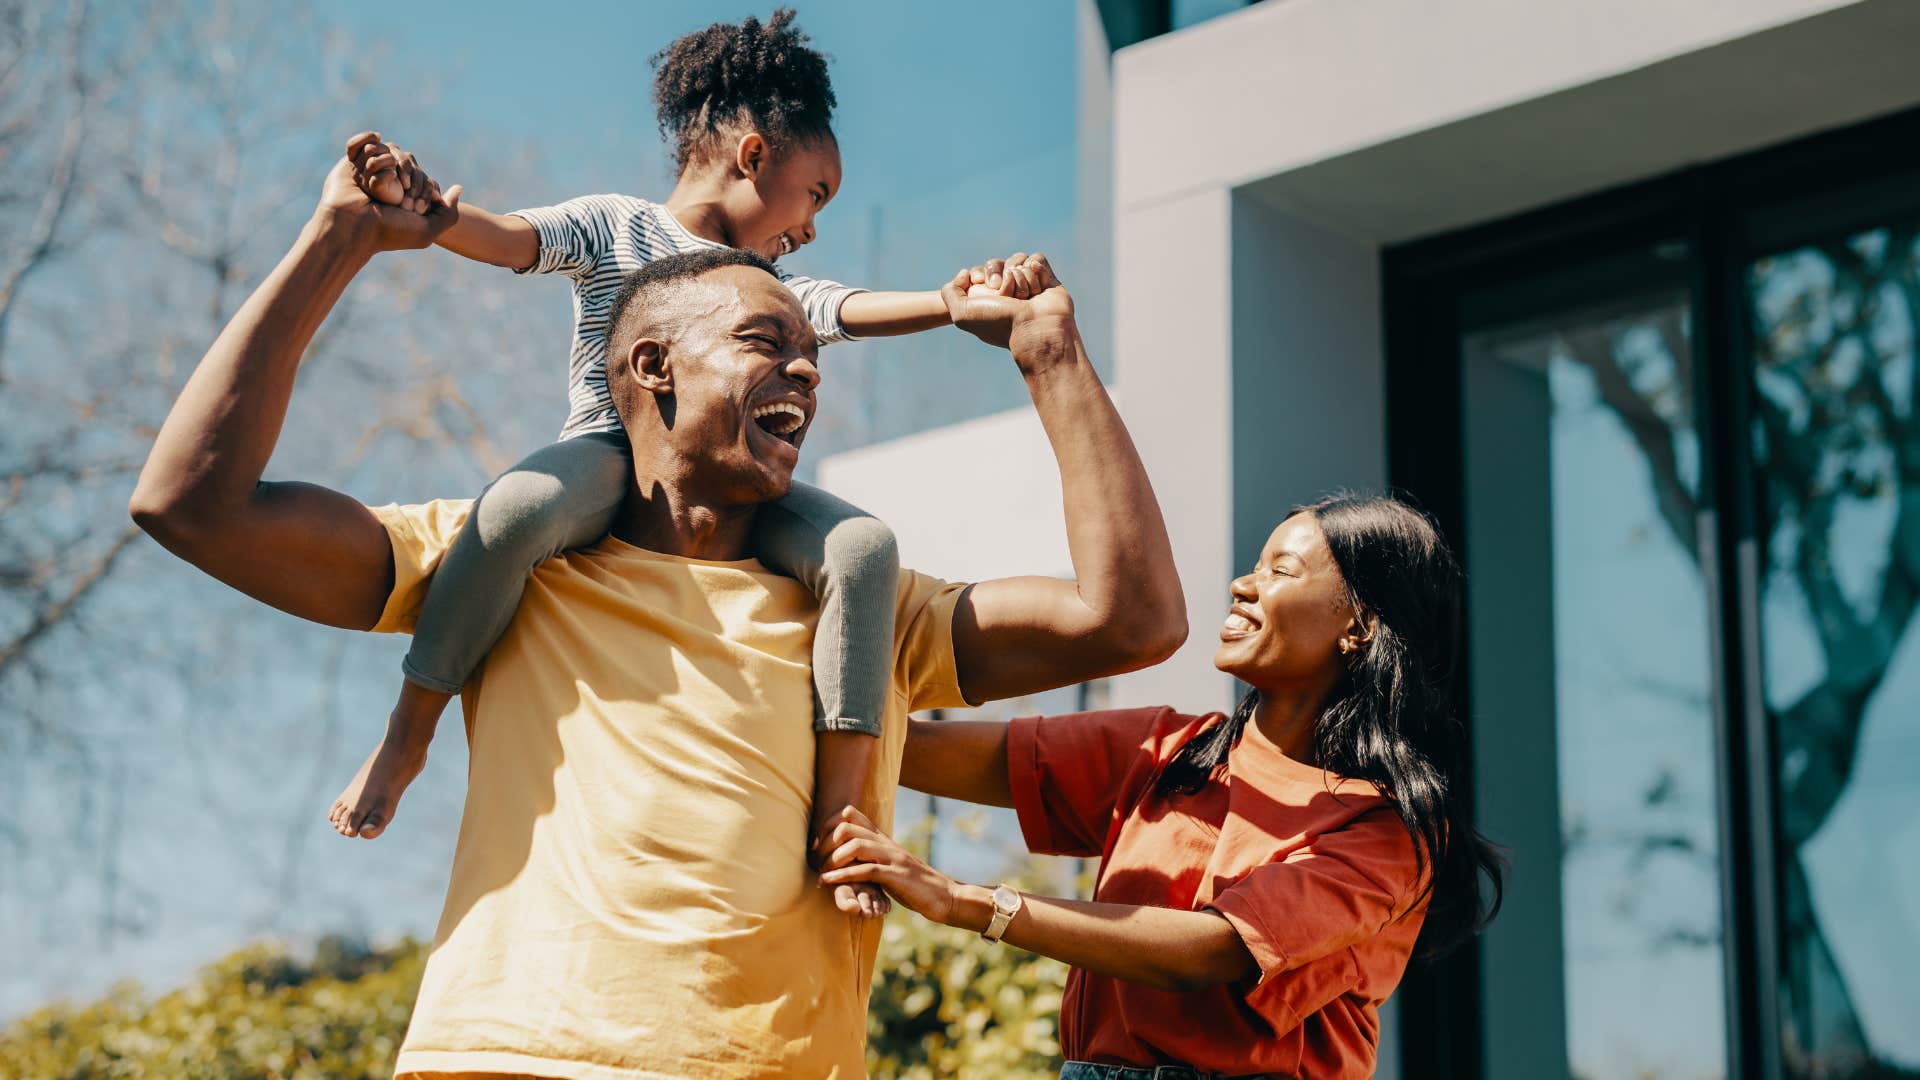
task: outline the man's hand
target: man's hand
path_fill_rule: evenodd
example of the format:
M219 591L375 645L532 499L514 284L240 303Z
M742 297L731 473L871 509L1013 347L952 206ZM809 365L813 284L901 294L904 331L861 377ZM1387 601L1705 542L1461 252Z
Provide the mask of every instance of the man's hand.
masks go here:
M1031 364L1058 353L1057 345L1070 345L1078 332L1073 320L1073 301L1043 255L1018 253L1006 260L992 260L982 266L960 271L941 291L954 325L992 345L1011 349L1024 372L1032 370Z
M437 202L443 201L438 184L428 176L414 155L387 141L377 132L367 132L355 136L347 142L346 153L354 165L356 183L378 202L418 213L425 213Z
M379 202L357 182L356 155L364 160L366 147L379 141L376 133L367 132L348 142L348 155L337 162L324 183L314 221L327 229L340 229L370 245L376 251L425 248L457 221L461 188L456 184L441 197L436 184L415 168L412 190L420 191L424 212Z

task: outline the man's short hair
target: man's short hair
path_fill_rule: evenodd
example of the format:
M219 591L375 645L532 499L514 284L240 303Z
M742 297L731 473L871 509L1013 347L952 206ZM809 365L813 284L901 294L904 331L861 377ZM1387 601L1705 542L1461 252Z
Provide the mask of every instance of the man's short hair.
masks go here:
M777 279L776 269L764 256L748 250L729 247L719 247L672 255L652 261L626 276L609 309L608 338L610 349L624 349L633 339L635 331L627 326L630 320L639 325L645 325L644 317L654 305L663 301L676 285L717 269L733 266L748 267L760 270Z

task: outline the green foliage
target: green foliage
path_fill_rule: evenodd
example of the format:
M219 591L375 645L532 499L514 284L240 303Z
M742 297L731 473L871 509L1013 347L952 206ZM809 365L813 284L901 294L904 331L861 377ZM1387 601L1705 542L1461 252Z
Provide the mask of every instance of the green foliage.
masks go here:
M1060 963L981 939L978 935L899 915L889 918L883 934L868 1017L868 1068L874 1077L925 1078L971 1076L1038 1078L1055 1076L1061 1063L1055 1027L1067 969Z
M128 1078L319 1080L389 1077L420 981L427 948L409 938L387 949L369 949L339 938L326 938L306 963L265 944L244 949L204 969L187 987L154 999L128 983L89 1006L53 1006L28 1016L0 1034L0 1076L20 1080L102 1080ZM1055 1023L1065 984L1064 965L896 910L883 929L868 1020L868 1066L873 1077L927 1080L937 1077L988 1076L1013 1080L1054 1076L1060 1064ZM1050 879L1037 863L1010 880L1055 894L1071 891L1071 883Z
M239 951L204 969L188 987L152 1000L128 984L88 1007L56 1006L25 1017L0 1038L0 1075L28 1080L84 1080L130 1078L321 1080L389 1077L419 983L426 949L410 939L384 950L369 950L331 937L321 942L311 962L299 963L279 950L260 945Z

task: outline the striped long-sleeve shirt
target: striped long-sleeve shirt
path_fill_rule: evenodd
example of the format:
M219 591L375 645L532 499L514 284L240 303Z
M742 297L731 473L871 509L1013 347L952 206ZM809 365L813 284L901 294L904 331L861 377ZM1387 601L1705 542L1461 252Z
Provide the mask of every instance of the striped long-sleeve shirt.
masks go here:
M565 439L591 432L622 430L606 381L606 338L611 304L627 274L652 261L670 255L726 246L691 234L664 206L631 196L607 194L582 196L554 206L514 211L535 227L539 243L538 259L525 273L564 273L572 280L575 317L569 367L569 413L559 437ZM852 340L838 316L844 298L859 290L836 283L783 273L779 277L798 297L822 344Z

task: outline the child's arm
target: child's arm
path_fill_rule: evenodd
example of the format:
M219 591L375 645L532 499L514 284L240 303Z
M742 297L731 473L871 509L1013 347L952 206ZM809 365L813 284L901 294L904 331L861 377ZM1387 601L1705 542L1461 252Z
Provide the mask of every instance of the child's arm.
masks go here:
M840 308L840 321L846 332L855 337L879 337L905 335L948 325L952 321L939 291L923 292L857 292L847 296Z
M928 292L855 292L846 297L839 310L840 323L847 335L858 338L905 335L948 325L951 320L941 293L936 290ZM974 286L1019 299L1026 299L1042 290L1018 268L1029 256L1018 252L1007 260L992 260L975 272ZM1045 256L1035 255L1030 258L1041 259Z
M464 257L519 271L529 270L539 258L539 238L534 226L524 218L514 214L497 214L472 206L462 205L461 219L438 238L438 245Z
M461 207L463 219L440 235L437 244L468 258L519 271L531 270L539 259L539 236L534 226L522 216L497 214L469 205ZM430 201L439 199L438 188L419 167L415 156L373 133L371 140L362 140L358 147L349 146L349 157L354 164L357 183L375 200L424 213Z

